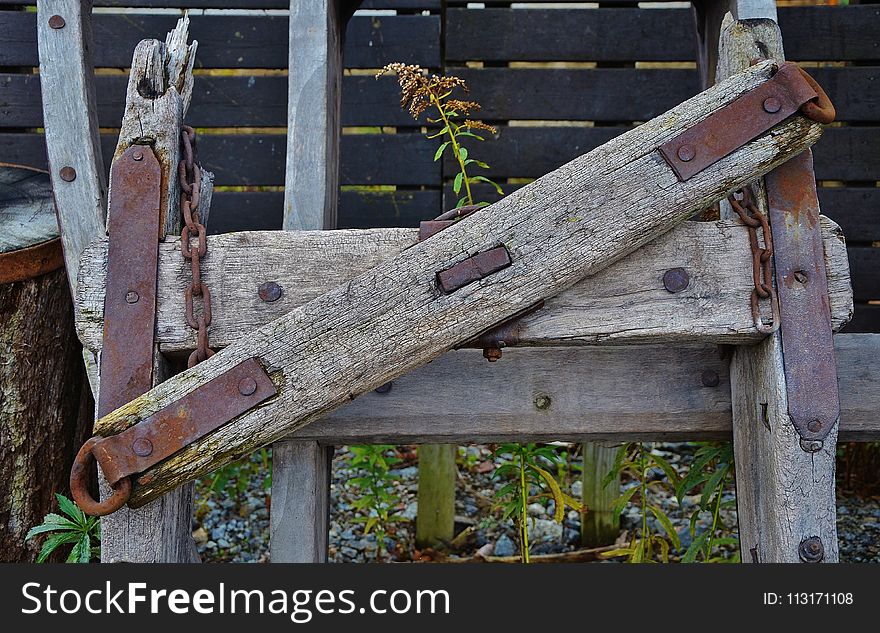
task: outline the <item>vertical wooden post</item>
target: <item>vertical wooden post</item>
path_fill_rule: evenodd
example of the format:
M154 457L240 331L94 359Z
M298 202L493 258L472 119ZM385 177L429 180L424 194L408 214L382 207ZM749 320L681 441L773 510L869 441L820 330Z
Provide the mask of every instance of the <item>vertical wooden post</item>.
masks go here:
M582 518L581 535L582 546L595 547L613 543L619 534L620 518L612 512L613 506L620 493L620 477L618 473L607 486L603 486L603 480L608 472L612 469L617 450L614 446L599 442L587 442L582 445L583 456L582 491L582 500L588 511Z
M420 546L436 546L451 541L454 535L454 517L457 446L452 444L425 444L418 447L419 467L418 493L418 508L416 524L416 543Z
M283 230L315 230L335 228L337 215L342 59L342 42L347 12L341 0L291 0L289 26L288 135ZM270 556L272 562L326 562L328 545L330 468L333 449L313 441L289 441L275 442L273 450L272 509L270 516Z
M824 547L824 562L838 562L835 501L835 464L836 426L825 440L821 450L814 453L805 452L800 446L800 438L789 417L780 333L776 332L756 346L736 348L731 361L731 382L738 513L741 554L743 562L798 562L803 559L800 545L806 538L819 537ZM768 56L783 61L782 34L773 18L736 21L728 14L720 27L717 78L722 79L749 66L752 59ZM767 206L762 178L754 187L759 208L766 214ZM775 18L775 4L767 3L771 9Z

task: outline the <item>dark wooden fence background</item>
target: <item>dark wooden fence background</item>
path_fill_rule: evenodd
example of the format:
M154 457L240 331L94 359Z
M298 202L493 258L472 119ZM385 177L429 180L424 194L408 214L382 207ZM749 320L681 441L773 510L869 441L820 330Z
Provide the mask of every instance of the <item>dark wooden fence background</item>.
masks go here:
M399 109L395 79L374 79L372 70L397 60L463 76L472 88L471 96L484 104L482 118L498 127L498 138L472 147L472 154L492 165L491 174L508 192L698 92L691 10L679 4L640 9L636 3L608 2L597 8L515 8L513 3L488 1L483 9L450 0L366 0L361 9L383 10L374 15L356 14L347 30L343 92L340 227L411 226L455 204L449 181L455 166L433 161L435 143L425 139L422 127ZM281 228L286 134L287 0L97 0L93 18L99 113L105 157L111 157L123 108L127 68L134 45L144 37L163 37L185 6L191 8L191 34L199 43L195 92L188 122L200 129L200 153L205 166L217 174L211 232ZM838 120L814 149L823 212L841 224L847 236L857 309L848 331L880 331L880 247L880 96L880 5L790 6L780 3L779 16L788 58L803 63L828 91L838 108ZM45 167L34 6L0 0L0 161ZM203 13L202 9L246 7L242 14ZM140 11L119 13L118 7L137 7ZM481 199L492 199L492 191L480 191Z

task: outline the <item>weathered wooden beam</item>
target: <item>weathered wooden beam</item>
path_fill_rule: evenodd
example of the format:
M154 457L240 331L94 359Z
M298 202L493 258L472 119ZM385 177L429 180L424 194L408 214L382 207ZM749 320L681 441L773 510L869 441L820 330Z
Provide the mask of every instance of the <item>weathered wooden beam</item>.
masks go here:
M752 279L747 230L738 220L716 222L686 222L635 252L546 302L545 308L523 318L519 344L526 346L575 345L628 342L701 341L735 344L755 343L765 336L755 330L749 307ZM314 232L248 232L208 237L210 257L204 261L203 276L219 306L210 328L212 344L224 348L245 332L260 327L414 246L418 240L416 229L373 229ZM194 349L195 335L182 318L184 312L183 293L191 273L174 240L160 245L157 339L164 353L183 353ZM84 254L81 286L77 303L77 323L82 342L91 349L99 348L103 329L103 291L106 275L106 241L94 243ZM837 225L823 217L827 274L835 330L848 321L853 310L845 243ZM663 285L665 271L683 267L691 279L686 290L671 294ZM259 299L258 288L264 282L276 282L281 288L281 297L271 303Z
M279 395L190 445L142 475L130 501L135 507L311 422L353 398L423 364L542 299L549 298L629 254L686 219L691 214L809 147L821 134L821 125L796 114L684 182L680 182L656 149L748 91L771 79L777 67L769 61L755 66L566 165L324 295L249 334L207 361L173 378L97 422L99 434L113 434L143 420L248 358L258 357L273 377ZM454 291L438 288L437 274L489 249L503 249L511 259L509 265Z
M509 349L500 362L487 364L478 350L453 351L395 380L389 393L368 393L294 433L292 437L332 444L405 443L492 443L514 441L689 441L730 440L733 433L728 365L730 352L713 345L648 345L571 348ZM835 337L842 406L840 438L845 441L877 441L880 437L880 372L875 361L880 353L880 334L840 334Z
M800 545L817 536L824 547L824 556L816 558L825 562L838 562L835 502L835 458L838 427L834 427L818 451L808 452L802 448L800 437L789 416L781 332L777 331L757 346L736 348L731 361L734 442L737 482L737 500L741 554L743 562L791 562L808 561ZM728 14L722 23L719 47L718 77L723 78L746 67L756 58L784 59L781 33L774 19L736 21ZM766 195L762 179L754 185L757 203L763 213L767 213ZM764 2L769 11L774 2Z
M341 0L292 0L289 25L288 130L283 227L286 231L331 229L336 227L338 194L342 63L342 43L349 7L342 7ZM282 440L273 444L272 511L271 515L270 550L272 562L326 562L329 536L329 491L333 448L320 445L313 441Z
M38 0L37 5L37 30L40 65L40 78L47 152L69 283L75 295L81 253L94 238L104 232L107 203L107 185L103 164L95 100L94 75L91 57L91 2L78 0Z

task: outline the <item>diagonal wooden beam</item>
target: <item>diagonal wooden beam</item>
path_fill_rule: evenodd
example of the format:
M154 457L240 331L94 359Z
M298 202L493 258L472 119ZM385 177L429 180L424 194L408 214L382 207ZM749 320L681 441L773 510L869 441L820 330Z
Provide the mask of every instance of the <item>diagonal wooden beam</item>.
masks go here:
M682 183L656 149L749 91L770 80L778 66L762 62L560 168L506 198L246 336L207 361L171 379L97 422L97 433L112 435L146 418L247 359L257 357L271 374L279 395L193 443L143 474L130 502L136 506L305 425L359 395L421 365L541 299L551 297L639 248L706 206L812 145L821 135L821 125L796 114ZM509 254L510 265L455 291L439 289L437 275L476 254L501 247Z

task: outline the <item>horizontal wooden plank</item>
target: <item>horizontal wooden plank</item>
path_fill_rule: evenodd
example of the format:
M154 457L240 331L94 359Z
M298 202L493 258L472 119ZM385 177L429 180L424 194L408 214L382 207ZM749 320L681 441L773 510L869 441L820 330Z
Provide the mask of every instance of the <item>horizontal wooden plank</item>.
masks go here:
M569 9L493 9L481 10L452 8L447 11L447 56L449 60L524 61L684 61L696 59L693 17L689 9L602 8L597 10ZM778 11L787 57L794 60L878 60L880 56L876 35L880 28L880 9L875 5L855 5L843 7L780 7Z
M732 427L728 363L715 346L660 346L518 349L507 350L499 363L487 364L476 349L452 352L396 380L387 394L368 393L292 435L298 439L312 439L328 444L407 443L482 443L568 440L661 441L731 440ZM880 352L880 334L842 334L835 337L841 400L840 440L847 441L877 441L880 437L877 413L880 408L880 372L876 360ZM708 387L701 380L704 372L715 372L719 378L718 386Z
M847 333L880 333L880 305L874 304L856 303L852 320L844 326L843 331Z
M857 242L880 241L880 188L872 187L855 187L851 188L835 187L820 187L818 190L820 205L823 214L829 217L839 224L850 243Z
M405 227L416 227L419 221L436 217L440 212L440 190L405 190L374 192L344 190L339 193L338 228ZM220 191L213 194L209 234L218 234L238 231L277 230L282 229L283 191L261 192L240 192Z
M440 163L433 161L433 144L420 134L363 134L359 135L343 135L341 145L341 170L340 185L424 185L437 186L440 182ZM205 168L215 173L215 186L275 186L284 184L286 136L282 134L204 134L199 137L200 157ZM44 137L40 134L11 133L0 135L0 154L5 161L45 169L47 165ZM117 138L115 134L103 134L101 139L105 161L112 157Z
M200 43L195 68L288 68L288 20L287 16L257 15L191 15L190 20L190 35ZM344 64L350 68L378 68L390 62L401 61L432 67L440 66L440 16L405 16L383 15L379 16L354 16L347 27L344 51ZM99 13L93 15L94 44L93 59L95 67L125 68L130 66L132 52L136 44L143 38L161 38L175 25L178 15L120 14ZM0 66L37 66L36 14L31 12L2 11L0 15Z
M748 302L753 287L747 229L737 221L688 222L550 300L543 309L522 319L519 344L537 346L632 342L697 341L735 344L753 342L763 337L754 328ZM212 256L203 262L202 276L211 289L215 312L210 331L213 346L221 347L285 314L384 261L392 259L418 241L415 228L358 231L238 233L214 238L208 246ZM187 263L180 258L178 244L174 241L160 245L159 296L157 302L157 342L165 353L188 352L194 345L194 333L183 320L183 290L189 282ZM103 331L103 290L106 267L106 242L100 242L84 256L77 306L77 329L84 344L93 349L100 347ZM852 313L845 247L833 222L822 219L833 326L838 329ZM687 289L676 295L666 291L662 280L666 270L682 266L692 278ZM271 279L286 289L280 300L266 304L257 298L256 286Z
M880 248L862 247L850 247L848 250L854 297L858 301L880 300Z
M470 148L474 156L488 163L491 167L490 174L496 178L537 178L563 164L583 152L598 146L630 128L622 126L594 127L562 127L500 126L497 138ZM876 181L880 175L880 127L829 127L813 149L816 175L821 180ZM445 165L446 173L454 173L455 166L448 161Z
M196 77L193 87L192 102L186 117L188 124L198 127L283 127L287 125L287 76L210 76L202 75ZM343 76L342 107L342 126L377 126L410 127L418 125L407 112L399 107L400 91L395 77ZM35 74L0 74L0 128L43 127L39 76ZM106 128L119 128L125 105L127 75L97 75L95 79L99 126Z

